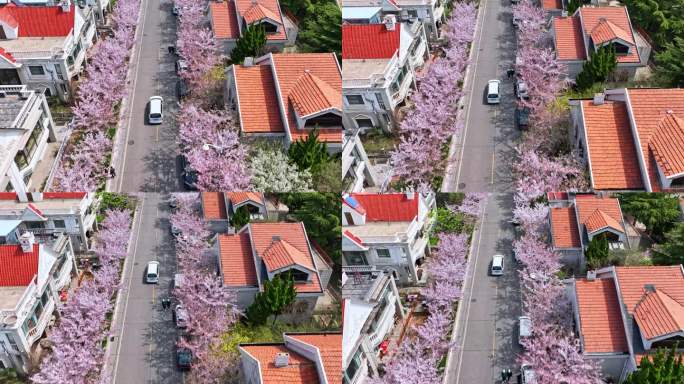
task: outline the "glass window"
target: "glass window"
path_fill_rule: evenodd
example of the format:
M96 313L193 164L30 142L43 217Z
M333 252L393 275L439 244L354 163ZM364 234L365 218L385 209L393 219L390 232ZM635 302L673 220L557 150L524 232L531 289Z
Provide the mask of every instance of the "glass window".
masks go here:
M345 380L351 382L361 366L361 350L357 348L357 350L350 362L345 371Z
M7 334L7 338L9 342L9 344L12 350L17 351L19 350L17 346L17 344L15 340L14 341L14 336L10 334ZM25 333L28 333L27 329L26 331L25 329ZM22 328L23 330L23 327Z
M344 254L346 260L349 266L350 265L366 265L367 263L365 255L365 252L359 251L345 251Z
M29 66L29 70L32 76L33 75L45 75L45 71L43 66Z
M23 151L18 151L14 159L15 163L17 166L19 170L21 170L28 166L28 159Z
M41 303L44 305L42 306L46 306L48 301L48 291L46 290L41 296Z
M371 128L373 127L373 123L371 119L363 118L358 118L360 119L355 119L356 123L359 128Z
M43 229L44 227L44 223L42 222L37 222L25 221L24 224L25 225L27 229Z
M33 156L38 146L38 141L43 133L43 129L41 125L40 120L32 131L31 135L28 140L24 150L28 155L29 159Z
M63 229L66 228L65 221L66 220L53 220L53 223L55 228L59 228Z
M345 96L349 105L361 105L365 104L364 101L363 97L360 95L347 95Z
M384 102L383 94L379 92L378 92L376 93L375 94L376 98L379 108L383 109L387 109Z
M390 252L388 249L380 248L376 249L376 250L378 257L383 258L389 258L391 257Z

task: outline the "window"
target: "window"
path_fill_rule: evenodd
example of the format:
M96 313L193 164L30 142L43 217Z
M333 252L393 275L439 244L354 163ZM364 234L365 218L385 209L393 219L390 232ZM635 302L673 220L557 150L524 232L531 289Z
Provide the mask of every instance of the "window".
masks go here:
M49 299L48 295L48 291L46 289L41 296L40 301L41 302L43 306L47 306L48 300ZM63 262L62 263L63 265Z
M361 350L357 349L356 353L355 353L345 371L344 375L345 383L351 383L360 367L361 367Z
M386 110L387 108L384 102L383 94L379 92L378 91L375 95L379 108Z
M287 274L291 274L292 277L295 282L304 282L308 281L309 275L308 273L293 269L292 269L285 272L278 274L281 278L286 278Z
M45 75L45 71L43 66L29 66L29 68L30 74L35 76L37 75L41 76Z
M328 113L321 115L317 116L307 119L304 126L317 127L315 126L324 127L337 127L342 125L342 117L336 114L332 113Z
M27 153L29 158L31 158L35 152L38 146L38 141L43 133L43 129L39 120L34 128L30 136L24 149L25 153Z
M267 34L272 34L277 32L278 31L278 27L277 26L273 24L268 22L264 22L264 23L260 24L264 26L264 29Z
M16 341L14 340L14 336L10 334L6 334L7 338L8 339L10 348L14 351L19 351Z
M44 227L44 223L42 222L37 222L25 221L24 223L27 229L43 229Z
M355 121L358 127L359 128L363 129L364 128L373 128L374 126L372 120L367 118L356 118Z
M617 55L624 55L629 54L630 47L626 45L619 43L611 43L611 44L614 48Z
M21 170L28 166L28 159L23 151L18 151L16 155L15 156L14 161L17 166L18 169Z
M359 251L345 251L343 253L348 265L367 265L366 257L365 256L365 252Z
M354 222L353 217L350 212L345 212L345 218L347 222L347 225L354 225Z
M391 257L390 252L388 249L383 248L379 248L375 250L379 258L389 258Z
M54 67L55 72L57 75L58 79L63 80L64 80L64 73L62 70L62 66L57 64L55 64Z
M418 11L416 10L408 10L408 15L409 19L414 19L418 17Z
M66 220L53 220L53 223L55 228L59 228L63 229L66 228L65 221Z
M360 95L346 95L347 103L351 105L361 105L365 104L363 97Z

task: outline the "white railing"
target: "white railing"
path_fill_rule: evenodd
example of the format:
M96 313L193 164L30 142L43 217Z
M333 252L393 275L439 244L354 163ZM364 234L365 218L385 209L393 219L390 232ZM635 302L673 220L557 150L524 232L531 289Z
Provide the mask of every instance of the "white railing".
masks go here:
M393 307L391 304L384 308L380 319L378 320L378 324L376 329L369 337L374 350L384 339L384 338L391 329L394 323L394 312Z
M42 313L41 317L35 327L30 329L27 336L27 340L29 345L33 344L43 333L52 316L55 307L54 300L50 299L47 305L44 309Z

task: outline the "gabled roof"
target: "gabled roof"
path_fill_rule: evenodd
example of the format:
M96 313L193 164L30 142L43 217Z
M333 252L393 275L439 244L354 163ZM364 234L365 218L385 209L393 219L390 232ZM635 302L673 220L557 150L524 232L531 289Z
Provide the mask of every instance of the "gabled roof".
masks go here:
M202 192L201 195L203 218L206 220L228 220L227 214L224 195L220 192Z
M401 23L396 23L396 27L393 31L387 30L384 24L342 24L342 59L389 59L399 50L401 41Z
M684 173L684 121L673 114L667 114L658 124L652 139L649 143L649 148L653 153L655 161L662 170L666 177L670 177Z
M270 65L259 65L248 67L241 65L233 65L237 90L238 104L242 131L247 134L258 133L286 133L280 113L274 76Z
M639 63L640 61L629 17L627 12L627 8L623 6L616 7L612 6L604 7L591 7L585 6L578 9L576 14L580 14L580 19L582 23L582 28L585 34L589 35L592 39L596 38L605 42L608 37L620 38L633 46L630 54L626 55L617 55L617 59L619 63ZM603 21L610 21L614 27L602 26L597 30L595 37L593 34L597 25ZM595 41L595 44L600 44Z
M286 383L299 384L316 384L320 383L315 363L296 352L287 348L285 344L280 343L278 344L255 344L247 345L243 344L239 347L246 352L259 362L261 379L261 383L266 384L282 384ZM284 367L275 367L275 356L279 353L289 353L289 358L288 365Z
M559 60L586 60L586 51L581 29L581 23L578 17L554 17L553 23L555 38L556 55Z
M250 201L260 204L265 205L263 193L257 192L226 192L225 195L231 202L234 206L239 205L245 202Z
M227 0L222 2L210 1L209 6L211 17L211 23L214 34L215 37L219 39L236 39L240 37L237 17L235 9L235 5L233 0Z
M282 23L279 16L273 11L267 8L263 5L259 3L253 3L252 6L243 13L243 17L248 25L249 24L265 19L269 19L279 24L283 24Z
M635 190L644 189L641 172L639 165L637 149L633 139L626 106L624 102L606 100L603 105L595 105L592 100L582 100L581 102L589 159L589 164L594 190Z
M575 286L580 324L579 324L584 353L593 353L628 352L628 346L615 284L613 278L591 280L583 279L576 279Z
M620 39L631 45L632 38L631 34L613 23L612 21L602 18L591 31L590 34L592 41L597 45L617 39Z
M0 17L4 20L9 20L8 24L12 25L12 18L18 25L18 37L60 37L67 36L74 29L75 6L72 5L69 12L63 12L60 6L18 6L8 5L0 8Z
M552 232L553 248L580 248L581 246L579 231L577 227L577 221L574 208L566 207L568 208L550 208L550 213Z
M616 274L623 302L629 314L633 314L638 304L646 292L645 285L651 285L656 289L662 291L678 303L684 306L684 274L682 274L681 266L658 266L636 267L615 267Z
M354 193L350 195L366 210L366 220L369 222L373 221L398 222L411 222L418 214L418 202L420 195L416 193L412 199L409 199L405 193L377 194Z
M366 247L361 239L348 230L344 230L343 235L349 239L361 248L368 249L368 247Z
M588 233L593 233L602 229L606 228L610 228L620 232L624 232L621 223L614 218L610 216L600 209L596 209L593 213L589 215L584 223L587 229Z
M236 5L237 13L244 19L247 24L251 24L258 21L268 18L279 24L281 26L278 32L271 34L267 34L267 40L284 40L287 38L285 28L283 27L284 23L280 7L278 0L234 0Z
M340 92L308 71L304 72L295 83L289 96L290 102L301 119L320 112L333 109L342 112L342 101Z
M591 194L578 194L575 198L575 203L578 219L580 223L585 225L589 234L604 228L608 227L620 232L625 232L622 224L623 218L618 199L614 198L602 197Z
M243 287L247 286L254 287L258 286L258 282L252 250L249 237L249 233L245 231L238 234L230 235L221 234L218 238L219 244L219 250L220 264L222 271L224 285L230 287Z
M684 307L672 298L666 293L656 288L654 291L646 292L642 300L638 303L634 313L634 317L643 335L649 340L658 337L680 332L684 332Z
M279 239L281 240L274 241L267 249L263 251L262 258L266 266L268 272L273 272L286 267L298 265L315 272L311 257L308 256L285 240Z
M318 349L326 375L327 382L330 384L341 384L342 382L342 352L342 335L339 333L287 333L286 336L305 343Z
M38 273L39 264L40 244L34 244L32 252L28 253L23 252L21 245L17 244L2 244L0 247L0 278L0 287L11 287L28 286Z

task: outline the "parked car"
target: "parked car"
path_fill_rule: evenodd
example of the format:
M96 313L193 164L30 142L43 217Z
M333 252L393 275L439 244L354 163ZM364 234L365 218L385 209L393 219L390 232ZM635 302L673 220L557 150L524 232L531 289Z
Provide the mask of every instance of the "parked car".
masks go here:
M180 59L178 59L175 64L176 73L179 74L182 72L186 71L188 69L188 65L187 64L184 60Z
M532 322L530 317L526 316L520 316L518 319L519 325L518 342L522 345L521 341L526 338L530 337L532 334Z
M515 116L515 122L518 129L522 130L526 129L529 125L529 120L530 112L529 108L525 107L520 108L519 106L515 111L514 118Z
M179 79L176 84L176 88L177 98L182 99L189 94L189 89L185 80L183 79Z
M516 96L521 99L529 99L528 89L527 84L523 81L517 80L514 86Z
M188 163L186 158L182 154L180 157L181 173L181 177L184 185L186 189L191 190L197 190L197 183L198 177L197 172L192 169Z
M147 265L145 272L145 282L149 284L157 284L159 280L159 262L157 261L150 261Z
M187 311L181 304L177 304L174 309L174 313L173 314L175 323L178 328L186 328L188 323L189 315Z
M151 124L161 124L163 120L163 98L159 96L151 96L148 103L149 104L148 123Z
M192 361L192 352L187 348L182 348L178 347L176 351L176 360L177 366L181 371L186 371L191 369Z
M174 275L173 286L174 289L178 289L182 286L184 279L184 275L180 273L178 273Z
M493 79L488 81L487 90L487 104L496 104L500 103L500 84L501 84L500 80Z
M521 367L521 383L524 384L536 384L536 380L535 373L531 366L524 364Z
M499 254L493 256L491 267L491 275L494 276L498 276L503 275L504 269L504 256Z

